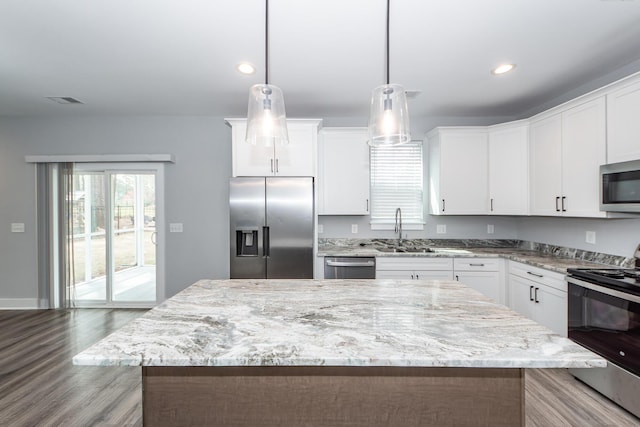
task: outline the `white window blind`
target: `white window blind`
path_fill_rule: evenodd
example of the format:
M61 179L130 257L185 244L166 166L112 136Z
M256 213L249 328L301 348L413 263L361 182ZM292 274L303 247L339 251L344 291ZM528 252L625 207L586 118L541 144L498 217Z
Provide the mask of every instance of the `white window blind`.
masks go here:
M423 166L422 141L412 141L402 145L387 147L379 146L371 147L371 224L385 224L394 223L396 209L401 207L403 224L423 224Z

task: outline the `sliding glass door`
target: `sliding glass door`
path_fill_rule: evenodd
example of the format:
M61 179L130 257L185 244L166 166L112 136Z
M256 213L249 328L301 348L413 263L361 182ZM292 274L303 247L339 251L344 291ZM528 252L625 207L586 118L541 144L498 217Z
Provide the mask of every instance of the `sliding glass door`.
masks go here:
M73 231L71 251L74 281L71 297L78 306L103 305L116 306L146 306L155 304L159 299L156 276L157 267L158 207L157 170L125 170L104 168L99 165L83 164L74 168L73 181L73 207L72 211Z

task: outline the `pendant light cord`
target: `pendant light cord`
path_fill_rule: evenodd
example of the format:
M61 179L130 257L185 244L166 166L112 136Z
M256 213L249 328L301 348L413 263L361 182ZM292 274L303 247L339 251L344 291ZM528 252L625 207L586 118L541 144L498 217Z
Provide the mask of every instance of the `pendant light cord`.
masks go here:
M386 82L388 86L390 82L390 65L389 67L390 59L390 49L389 36L390 20L389 15L390 17L390 0L387 0L387 6L386 29L386 74L387 80Z
M266 0L265 11L265 85L269 85L269 56L268 52L269 46L269 40L268 36L269 32L268 30L269 26L269 0Z

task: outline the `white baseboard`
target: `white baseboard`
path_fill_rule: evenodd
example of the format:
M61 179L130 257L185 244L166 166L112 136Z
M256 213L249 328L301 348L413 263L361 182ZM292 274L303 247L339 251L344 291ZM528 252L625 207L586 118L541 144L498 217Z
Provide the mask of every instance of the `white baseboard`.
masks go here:
M38 298L0 298L0 310L30 309L39 309L39 304Z

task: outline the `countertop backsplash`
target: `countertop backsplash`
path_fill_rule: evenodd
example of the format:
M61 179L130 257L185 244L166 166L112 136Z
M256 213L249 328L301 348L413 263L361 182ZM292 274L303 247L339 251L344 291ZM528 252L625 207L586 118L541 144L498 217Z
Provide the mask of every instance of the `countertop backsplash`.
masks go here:
M626 268L633 268L635 259L631 257L625 257L541 243L509 239L403 239L402 248L422 248L426 247L443 248L489 248L512 249L534 251L542 255L560 257L601 264ZM359 239L337 238L319 238L318 243L319 252L330 250L354 248L367 249L389 248L398 247L398 239Z

